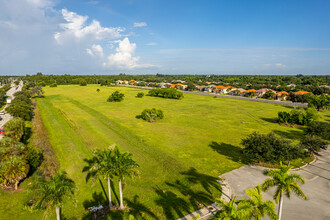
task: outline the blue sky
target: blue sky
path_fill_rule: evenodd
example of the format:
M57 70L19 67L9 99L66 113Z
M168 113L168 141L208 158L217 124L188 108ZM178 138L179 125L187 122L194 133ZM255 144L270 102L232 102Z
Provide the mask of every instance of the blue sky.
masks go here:
M145 0L141 1L126 1L38 0L0 0L0 74L32 74L39 71L49 74L117 74L122 72L130 74L153 74L158 73L173 74L330 74L330 0L256 0L160 1Z

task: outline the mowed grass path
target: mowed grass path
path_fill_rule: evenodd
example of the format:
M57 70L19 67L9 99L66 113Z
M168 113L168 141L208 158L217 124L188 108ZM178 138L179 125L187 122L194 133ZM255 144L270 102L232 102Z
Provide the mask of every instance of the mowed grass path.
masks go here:
M92 149L103 149L113 144L118 145L121 150L133 153L135 159L140 165L140 177L132 181L128 180L124 191L125 203L132 207L145 206L147 218L175 218L193 211L198 208L197 204L212 202L214 197L220 196L220 192L216 189L215 178L221 174L242 166L239 152L241 139L254 131L265 133L272 131L293 139L299 137L303 132L299 129L284 127L272 122L278 111L290 111L287 107L272 104L216 98L205 96L186 94L183 100L175 100L153 97L135 98L136 93L143 90L138 89L119 87L103 87L92 85L85 87L75 85L53 88L45 87L45 98L38 99L38 104L42 118L48 131L50 140L62 169L66 170L75 181L79 189L77 193L77 207L69 204L64 206L63 213L66 218L74 217L81 218L88 212L84 208L105 200L101 185L97 180L94 184L85 181L85 174L81 172L84 165L83 159L91 156ZM149 123L135 117L145 109L154 107L164 110L165 118L155 123ZM120 103L112 103L106 102L107 97L117 89L125 94L125 100ZM113 187L118 191L116 179ZM118 195L113 195L116 203ZM96 92L96 88L100 88L101 92Z

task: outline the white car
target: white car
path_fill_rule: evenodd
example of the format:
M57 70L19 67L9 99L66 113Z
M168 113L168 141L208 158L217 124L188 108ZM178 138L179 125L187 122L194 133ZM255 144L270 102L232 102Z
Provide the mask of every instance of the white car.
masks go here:
M5 115L5 111L1 110L3 111L0 111L0 115Z

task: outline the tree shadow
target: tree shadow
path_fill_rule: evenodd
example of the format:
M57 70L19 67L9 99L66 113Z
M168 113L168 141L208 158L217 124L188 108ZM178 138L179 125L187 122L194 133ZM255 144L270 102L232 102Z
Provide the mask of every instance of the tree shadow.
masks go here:
M138 201L139 197L138 195L135 195L133 199L134 200L124 199L127 204L127 205L129 208L129 214L133 215L136 219L145 219L146 214L147 215L152 219L158 219L158 218L150 209L145 206L140 202Z
M206 206L212 203L214 199L213 198L211 194L204 191L195 191L191 189L188 185L183 183L178 180L176 180L175 183L171 183L165 182L167 185L177 189L179 192L185 196L188 196L189 198L190 205L192 205L193 206L195 210L201 208L201 206Z
M300 140L304 134L304 132L302 131L293 130L287 131L275 130L271 131L278 135L282 137L287 139ZM302 128L299 130L303 130Z
M261 119L267 122L274 123L278 123L278 118L277 117L273 118L266 118L262 117L259 119Z
M211 189L213 188L220 192L221 194L222 190L222 189L219 183L219 182L221 179L217 177L211 176L206 174L200 173L194 168L193 167L189 167L191 168L187 171L181 172L179 173L185 176L185 177L190 182L194 184L200 184L207 192L211 194Z
M160 206L161 206L167 219L175 219L175 213L177 214L176 215L181 217L184 216L183 212L189 213L189 206L187 202L183 199L179 197L174 193L170 191L164 190L162 190L158 187L154 189L159 198L155 200L155 203Z
M21 140L24 144L28 144L28 140L29 140L32 134L32 130L31 127L24 127L24 133L21 139Z
M224 155L232 160L236 162L241 162L245 163L244 157L242 155L242 149L236 146L230 144L222 143L224 142L220 143L214 141L209 144L209 145L213 150L222 155Z

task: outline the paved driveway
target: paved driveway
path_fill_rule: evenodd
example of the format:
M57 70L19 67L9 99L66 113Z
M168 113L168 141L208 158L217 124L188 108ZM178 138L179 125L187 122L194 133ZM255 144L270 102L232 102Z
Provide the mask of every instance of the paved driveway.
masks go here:
M308 199L306 200L301 199L294 195L289 199L285 197L284 200L282 219L287 220L297 219L301 220L306 219L330 220L330 146L327 151L322 151L316 162L305 167L295 172L301 175L306 180L305 184L301 187L304 193L307 195ZM248 188L252 188L258 184L261 184L267 177L262 174L263 168L251 166L245 166L220 176L226 179L231 187L233 195L237 195L239 199L245 195L245 190ZM268 199L272 199L273 190L272 190L264 194L264 198Z

